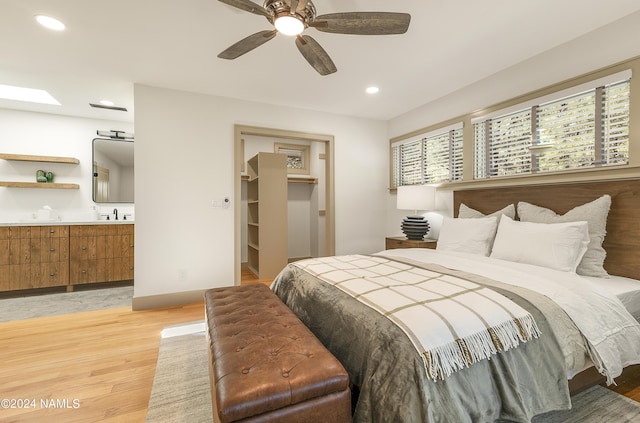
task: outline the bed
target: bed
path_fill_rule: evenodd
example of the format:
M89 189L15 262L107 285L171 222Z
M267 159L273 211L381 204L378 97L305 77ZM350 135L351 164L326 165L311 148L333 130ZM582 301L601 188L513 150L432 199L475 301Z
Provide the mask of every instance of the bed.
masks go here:
M443 421L469 422L502 420L524 422L543 412L570 408L570 395L602 380L612 381L627 366L640 363L640 325L632 318L640 313L640 219L640 180L454 191L454 209L457 216L461 203L483 215L523 202L552 209L561 216L575 207L607 195L612 199L606 223L604 268L614 277L582 277L572 272L455 251L439 250L391 250L372 255L351 255L307 260L286 266L271 287L343 364L359 394L354 406L354 421L438 422ZM484 302L497 303L501 312L481 316L472 306ZM462 324L475 325L477 320L490 329L488 340ZM427 294L414 288L425 286L420 278L440 284ZM408 284L394 291L382 286L389 280ZM587 225L568 224L572 233L581 234ZM428 317L410 312L418 308L429 308ZM496 234L492 248L497 251L504 243ZM491 219L480 217L475 226ZM597 313L601 316L595 321L588 316ZM600 332L614 333L603 338ZM456 307L446 301L455 299Z

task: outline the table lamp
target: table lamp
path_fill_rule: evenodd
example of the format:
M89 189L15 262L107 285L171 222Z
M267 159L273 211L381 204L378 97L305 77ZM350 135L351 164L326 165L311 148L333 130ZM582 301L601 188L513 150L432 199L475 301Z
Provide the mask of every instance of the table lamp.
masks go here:
M397 187L397 209L406 210L413 210L415 214L407 216L402 222L401 227L403 232L409 240L422 240L430 228L428 221L424 216L418 214L418 210L428 211L435 207L435 187L427 185L406 185Z

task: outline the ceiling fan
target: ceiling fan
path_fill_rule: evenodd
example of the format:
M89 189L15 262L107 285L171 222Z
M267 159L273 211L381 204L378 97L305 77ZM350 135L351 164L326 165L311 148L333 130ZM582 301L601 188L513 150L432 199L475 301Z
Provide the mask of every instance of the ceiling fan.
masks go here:
M362 35L377 35L400 34L407 32L411 17L408 13L380 12L352 12L328 14L317 16L315 7L311 0L265 0L263 7L250 0L219 0L226 4L251 13L264 16L276 29L260 31L245 38L232 45L218 55L219 58L232 60L260 46L275 37L278 32L288 35L296 36L295 44L300 52L313 68L321 75L326 75L336 72L337 68L325 50L310 36L301 34L304 29L311 27L321 32Z

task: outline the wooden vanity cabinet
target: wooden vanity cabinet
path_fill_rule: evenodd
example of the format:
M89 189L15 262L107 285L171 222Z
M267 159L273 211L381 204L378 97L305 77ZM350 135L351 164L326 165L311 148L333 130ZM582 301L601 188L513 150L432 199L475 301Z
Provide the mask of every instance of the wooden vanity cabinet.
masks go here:
M128 280L133 279L134 241L134 224L115 224L113 225L79 225L70 227L70 236L69 240L70 260L69 281L70 285Z
M68 285L69 267L69 226L14 226L0 228L0 290L4 291L59 286Z
M132 280L134 276L134 224L103 224L101 225L80 225L24 226L0 226L0 291L23 290L37 288L64 286L69 290L78 284Z
M0 290L6 290L10 283L10 258L9 254L10 248L10 232L11 232L9 227L0 227Z

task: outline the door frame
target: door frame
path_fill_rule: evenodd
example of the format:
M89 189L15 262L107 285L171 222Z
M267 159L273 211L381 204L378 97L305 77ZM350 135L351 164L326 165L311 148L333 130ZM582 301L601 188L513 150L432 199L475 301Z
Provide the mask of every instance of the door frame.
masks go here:
M235 284L239 286L241 279L241 224L242 220L241 207L241 175L244 159L243 155L242 142L243 137L249 135L282 139L303 140L325 143L325 154L324 158L326 183L325 196L325 255L335 255L335 219L334 192L335 188L334 179L334 135L309 133L289 130L241 125L235 124L234 129L234 239L234 276Z

